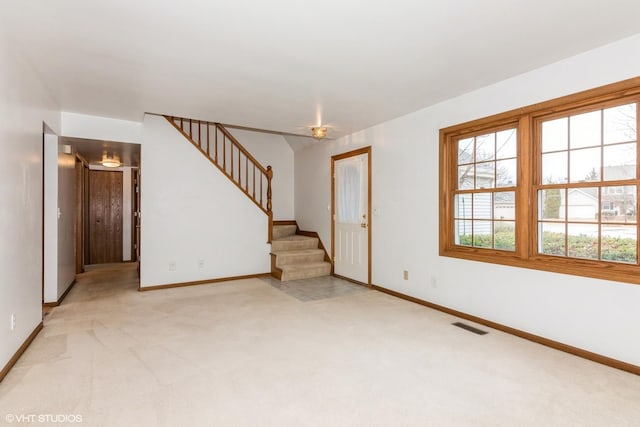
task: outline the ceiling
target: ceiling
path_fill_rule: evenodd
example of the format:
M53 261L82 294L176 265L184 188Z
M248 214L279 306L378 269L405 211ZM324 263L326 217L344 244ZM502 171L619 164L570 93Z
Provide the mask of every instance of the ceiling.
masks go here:
M136 144L107 141L103 141L65 137L61 139L61 143L74 147L74 151L83 157L90 165L99 166L105 154L111 158L116 157L121 162L123 166L140 167L140 145Z
M325 0L313 3L297 0L184 0L177 2L162 0L2 0L0 27L40 75L63 111L140 121L144 112L182 116L294 134L308 134L310 127L321 124L329 126L329 137L338 137L411 112L489 84L640 32L640 1L634 0L481 0Z

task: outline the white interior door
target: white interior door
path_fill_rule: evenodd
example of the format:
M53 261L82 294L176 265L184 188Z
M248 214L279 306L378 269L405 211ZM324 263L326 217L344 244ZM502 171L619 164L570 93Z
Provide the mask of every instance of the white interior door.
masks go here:
M368 284L369 261L368 256L368 234L369 218L367 217L368 209L368 154L359 155L335 161L334 168L334 210L334 219L335 223L334 232L334 270L335 274Z

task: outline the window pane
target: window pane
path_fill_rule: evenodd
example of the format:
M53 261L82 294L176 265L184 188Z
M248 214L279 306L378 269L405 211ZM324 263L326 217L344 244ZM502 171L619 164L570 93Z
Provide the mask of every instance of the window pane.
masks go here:
M474 138L466 138L468 139L458 140L458 164L472 163L474 160L474 154L473 150L474 146Z
M494 218L501 220L515 220L515 192L499 192L494 194Z
M544 254L553 255L565 256L565 223L540 223L539 242L539 252Z
M568 223L568 245L567 256L571 257L589 259L598 259L598 224L582 224Z
M600 181L600 163L601 147L596 148L586 149L571 151L570 154L570 182Z
M622 144L610 146L605 146L603 149L603 162L604 166L603 170L604 180L612 180L635 179L636 173L636 157L637 148L636 143L631 143L629 144Z
M456 205L455 214L455 218L472 218L472 205L471 194L459 194L455 196L455 207Z
M515 158L517 155L517 129L509 129L508 130L497 132L496 137L496 159Z
M491 160L495 159L495 133L485 135L477 136L476 139L476 162Z
M542 152L559 151L568 149L568 118L561 118L554 120L546 121L542 123Z
M474 189L474 179L475 169L474 165L465 165L458 167L458 189Z
M632 141L637 141L637 122L636 118L637 112L635 103L606 109L604 111L604 144Z
M568 156L566 151L542 155L542 184L549 184L566 183L568 176L568 164L567 160Z
M596 146L601 144L601 110L578 115L570 117L570 147L571 149Z
M496 221L494 228L494 245L495 249L514 251L515 249L515 222L511 221Z
M495 162L485 162L476 164L476 188L480 189L485 188L493 188L495 185Z
M539 208L538 219L557 219L564 218L565 215L564 210L564 203L566 190L562 189L551 189L539 191L539 203L538 201Z
M604 260L628 263L637 263L637 226L617 226L613 227L603 226L602 231L602 259Z
M473 247L492 247L493 221L473 221Z
M455 221L455 242L457 245L470 246L472 245L472 225L471 221Z
M473 219L491 219L492 205L492 193L473 193Z
M515 186L517 182L517 159L511 159L509 160L502 160L496 162L496 187L508 187Z
M599 188L574 188L568 190L569 199L567 216L569 221L596 221L598 216L598 196Z
M602 188L601 205L601 218L602 222L615 222L636 223L636 186L613 186Z

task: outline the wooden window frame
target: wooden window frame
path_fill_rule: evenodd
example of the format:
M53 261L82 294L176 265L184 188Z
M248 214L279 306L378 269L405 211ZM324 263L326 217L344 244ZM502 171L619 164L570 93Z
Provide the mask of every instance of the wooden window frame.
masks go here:
M604 105L613 105L629 99L638 103L637 119L640 124L640 77L630 79L566 96L465 123L441 129L439 133L439 254L443 256L532 269L636 284L640 284L640 264L627 264L609 261L582 259L539 254L537 250L537 208L537 182L540 172L537 124L543 119L554 115L571 114L600 108ZM456 245L454 229L454 199L457 177L457 139L480 135L509 125L516 126L518 134L517 157L517 170L515 251L509 251ZM640 177L637 171L635 184L640 186ZM640 154L636 161L640 162Z

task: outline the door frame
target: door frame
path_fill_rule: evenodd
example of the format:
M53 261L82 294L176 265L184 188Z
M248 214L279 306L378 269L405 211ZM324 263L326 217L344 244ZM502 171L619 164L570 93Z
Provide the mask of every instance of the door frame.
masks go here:
M75 212L76 216L75 225L75 256L76 274L84 273L84 241L85 237L84 232L84 202L83 198L84 194L84 174L85 162L76 152L75 160L76 186L76 195Z
M333 276L341 278L348 281L368 286L369 288L373 288L372 279L372 187L372 150L370 145L362 148L335 155L331 157L331 252L332 268L331 272ZM367 283L362 283L350 278L345 277L335 274L334 268L335 260L335 233L336 211L335 184L335 162L360 155L367 154L367 163L368 167L367 176L368 183L367 194L367 217L368 225L367 229L368 243L367 253L368 261Z

